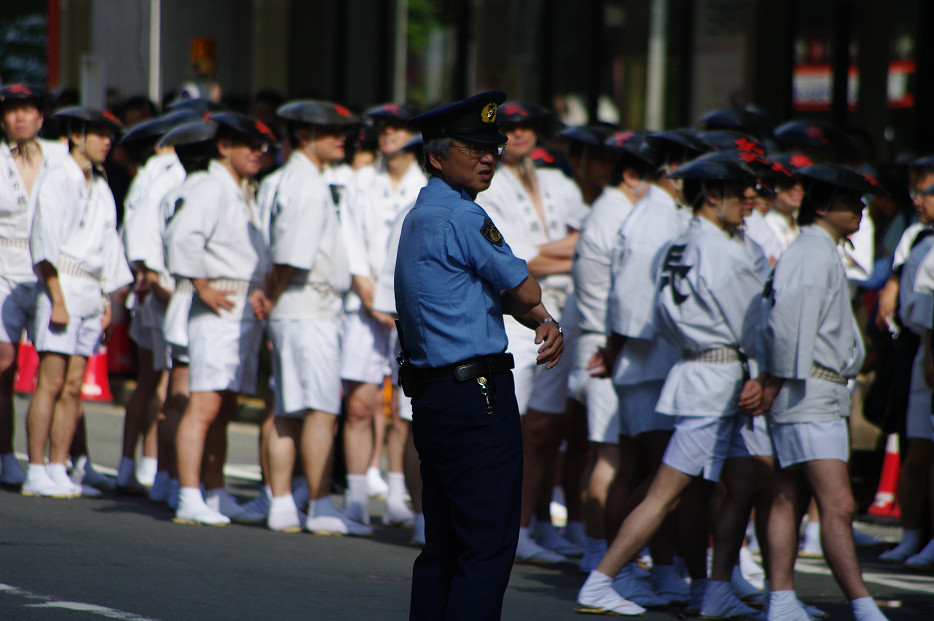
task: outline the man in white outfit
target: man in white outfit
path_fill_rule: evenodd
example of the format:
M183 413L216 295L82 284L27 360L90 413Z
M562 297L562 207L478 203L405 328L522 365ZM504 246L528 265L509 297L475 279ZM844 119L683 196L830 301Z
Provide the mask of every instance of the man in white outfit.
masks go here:
M27 416L27 436L30 465L22 491L24 495L63 497L82 494L82 486L69 480L65 465L72 440L82 415L80 392L87 360L95 351L110 323L110 294L131 283L132 279L116 229L116 211L113 196L103 176L101 167L111 147L113 134L121 128L119 122L109 113L74 106L58 112L55 116L67 123L70 155L59 166L45 173L36 185L34 214L29 239L31 259L40 280L34 319L35 346L40 356L38 383ZM49 464L45 465L46 446L50 439Z
M268 443L269 483L272 494L266 525L276 531L297 532L303 529L319 534L371 535L373 529L343 515L330 500L330 481L336 418L340 411L340 369L342 300L351 283L347 253L340 229L341 224L323 173L325 165L344 160L345 127L358 121L342 106L323 101L303 100L288 102L278 109L278 115L286 121L292 152L281 173L268 180L273 187L263 187L262 195L271 201L260 209L269 216L270 252L274 268L273 286L269 297L274 306L269 321L277 393L276 412ZM292 475L297 456L302 462L310 499L307 518L303 519L292 495Z
M266 126L243 115L221 112L210 117L220 125L216 139L217 157L209 165L207 175L181 197L167 230L167 266L174 277L191 279L195 294L188 319L191 397L180 422L176 440L180 487L176 523L223 525L233 519L246 522L262 521L263 517L244 510L224 488L223 462L227 423L233 418L238 393L250 393L255 389L258 355L263 329L262 321L271 309L263 290L270 268L267 245L249 183L260 167L264 150L276 138ZM206 439L214 449L207 451L213 458L204 470L205 497L200 490L202 462Z
M60 143L38 138L38 133L43 123L44 93L39 89L23 84L12 84L0 90L0 118L4 138L0 146L0 281L0 299L2 326L0 333L0 484L18 487L24 482L26 476L13 451L14 414L13 401L13 383L17 360L17 346L33 315L36 279L28 249L31 197L42 172L58 165L67 155L67 148Z

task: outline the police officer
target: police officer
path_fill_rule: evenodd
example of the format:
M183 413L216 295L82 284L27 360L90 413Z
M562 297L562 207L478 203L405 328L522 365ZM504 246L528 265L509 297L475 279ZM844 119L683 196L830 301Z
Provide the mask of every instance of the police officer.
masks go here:
M496 124L497 106L506 99L502 92L487 92L433 110L410 120L425 138L426 169L431 178L403 223L395 273L396 306L399 314L400 335L407 360L401 368L404 389L413 396L413 431L421 462L427 543L414 565L410 619L498 619L517 544L522 467L522 443L518 409L515 398L502 313L513 314L535 331L535 341L541 344L538 362L553 368L564 348L560 328L541 303L540 287L530 275L524 261L516 258L486 213L474 202L478 193L489 187L505 137Z
M30 198L40 173L55 166L67 156L67 149L59 143L36 137L43 123L43 91L24 84L12 84L0 90L0 118L2 122L3 140L0 144L0 264L2 268L0 279L0 301L2 325L0 332L0 462L0 484L20 486L26 477L13 451L14 410L13 405L13 380L16 367L17 345L32 315L36 277L32 270L28 247L28 236L30 220Z

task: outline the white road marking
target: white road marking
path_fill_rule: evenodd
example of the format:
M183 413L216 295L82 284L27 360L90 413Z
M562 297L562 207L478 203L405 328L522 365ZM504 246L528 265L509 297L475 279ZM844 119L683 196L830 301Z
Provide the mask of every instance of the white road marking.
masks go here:
M928 594L934 594L934 577L907 574L898 576L887 573L878 573L870 571L862 571L863 582ZM803 573L830 576L832 571L821 561L808 559L798 559L795 565L795 570Z
M89 603L60 600L56 597L34 593L15 586L0 583L0 595L11 595L22 598L31 603L24 603L24 607L37 608L47 608L62 609L92 613L108 619L116 619L120 621L158 621L154 619L132 613Z

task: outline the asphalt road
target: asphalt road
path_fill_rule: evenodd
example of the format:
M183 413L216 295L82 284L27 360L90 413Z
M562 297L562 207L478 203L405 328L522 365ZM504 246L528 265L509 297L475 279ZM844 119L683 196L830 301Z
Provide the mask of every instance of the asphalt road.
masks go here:
M408 544L408 531L377 526L373 539L358 539L275 533L260 527L233 525L222 528L173 525L170 510L140 497L125 497L109 492L101 499L54 500L22 497L12 490L0 490L0 621L98 621L102 619L179 621L213 619L307 619L342 620L407 618L411 565L419 550ZM586 618L573 614L574 598L584 578L574 566L549 567L516 565L505 600L504 619L517 621ZM907 573L870 562L886 545L861 550L866 581L891 620L934 619L934 574ZM228 486L235 495L247 500L257 492L256 426L236 423L231 427ZM88 404L86 408L93 461L106 469L117 466L123 410L113 406ZM848 607L822 561L801 561L797 578L799 597L829 612L832 619L851 619ZM17 452L24 453L23 420L25 402L18 399ZM893 540L898 538L897 528L863 525L871 534ZM642 618L649 620L685 618L679 610L651 611ZM374 499L370 509L376 517L382 508Z

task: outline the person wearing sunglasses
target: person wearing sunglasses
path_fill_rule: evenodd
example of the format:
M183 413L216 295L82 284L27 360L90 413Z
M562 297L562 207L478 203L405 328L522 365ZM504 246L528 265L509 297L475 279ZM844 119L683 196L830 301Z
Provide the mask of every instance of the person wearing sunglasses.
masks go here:
M265 124L234 112L217 112L209 118L219 125L215 141L216 152L204 179L180 197L167 228L167 266L173 277L191 279L195 294L188 319L191 396L177 429L176 444L180 487L176 523L224 525L232 519L251 523L263 521L263 516L241 508L224 487L223 468L227 423L232 419L240 392L250 394L255 389L259 349L263 332L263 321L271 308L263 290L271 265L258 208L254 202L251 181L262 165L262 154L275 137ZM202 480L202 459L206 453L209 461ZM203 481L206 492L203 497L200 486Z

